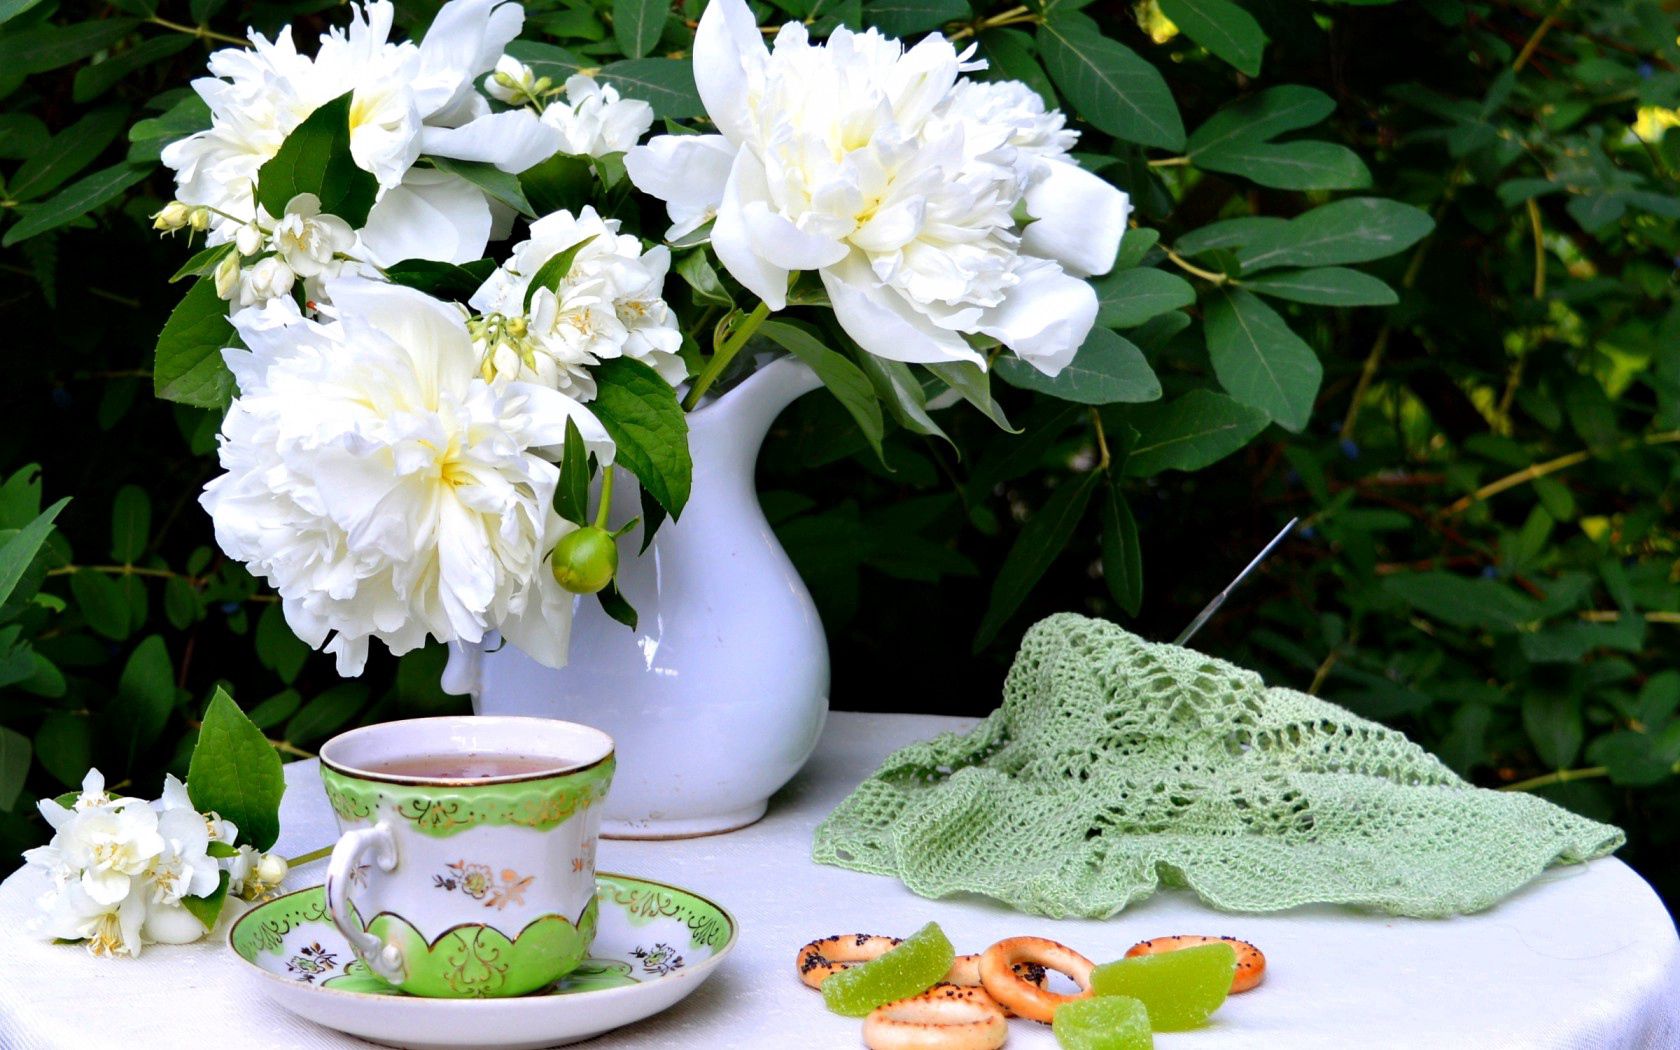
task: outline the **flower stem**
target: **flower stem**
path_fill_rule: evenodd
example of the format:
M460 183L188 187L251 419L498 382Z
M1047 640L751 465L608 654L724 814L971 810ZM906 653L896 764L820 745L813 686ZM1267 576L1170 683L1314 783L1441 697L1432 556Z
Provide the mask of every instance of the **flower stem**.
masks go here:
M213 31L206 26L193 26L175 22L153 15L147 21L160 27L206 40L212 40L247 47L251 46L247 40Z
M1573 467L1589 460L1592 454L1590 450L1582 450L1529 466L1486 485L1454 502L1442 511L1442 517L1456 516L1475 504L1507 490L1559 471ZM1680 442L1680 429L1647 435L1641 438L1630 438L1619 443L1616 447L1618 451L1626 451L1639 447Z
M734 327L729 336L706 363L683 402L683 408L687 411L694 411L705 392L715 381L769 315L770 310L766 303L760 301L754 309Z
M286 858L288 868L295 868L330 856L334 849L334 845L329 845L292 858Z
M613 465L608 465L604 470L598 510L594 522L594 527L605 529L608 518L613 495L615 476L615 471Z
M1238 285L1239 283L1226 274L1213 272L1194 265L1170 248L1164 248L1167 258L1181 269L1193 275L1217 285Z
M1098 468L1106 472L1111 466L1111 454L1099 411L1094 406L1089 409L1089 414L1093 427L1095 439L1099 452L1099 461Z

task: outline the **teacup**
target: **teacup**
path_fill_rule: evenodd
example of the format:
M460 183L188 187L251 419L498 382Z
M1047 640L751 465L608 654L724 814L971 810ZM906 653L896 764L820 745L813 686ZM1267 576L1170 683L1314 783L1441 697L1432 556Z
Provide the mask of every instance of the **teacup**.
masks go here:
M333 852L324 886L330 917L373 973L412 995L446 998L515 996L538 990L570 972L586 955L596 927L595 849L601 809L615 766L612 739L598 730L562 720L515 717L437 717L369 725L334 737L320 749L322 779L342 832Z

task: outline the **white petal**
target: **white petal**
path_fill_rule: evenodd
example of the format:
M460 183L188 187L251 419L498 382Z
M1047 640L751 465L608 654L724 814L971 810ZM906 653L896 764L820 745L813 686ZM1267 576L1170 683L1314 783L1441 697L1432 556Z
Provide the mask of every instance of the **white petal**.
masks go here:
M1022 260L1017 272L1021 279L999 306L985 312L979 331L1000 340L1018 356L1048 376L1055 376L1072 360L1095 322L1098 306L1096 294L1087 282L1064 273L1055 263L1039 260Z
M897 292L882 285L862 254L854 252L839 264L820 271L836 316L843 329L865 350L887 359L923 363L968 361L984 366L984 358L956 334L938 327L916 311Z
M563 667L566 663L575 604L579 597L567 591L558 584L546 563L538 567L523 609L519 614L505 618L499 629L505 638L539 663L552 668ZM568 530L555 533L555 542Z
M764 195L764 173L760 162L749 151L743 150L736 156L712 231L711 243L719 259L733 276L774 310L785 308L789 271L763 257L756 249L746 222L745 204Z
M850 247L839 239L806 232L789 220L773 211L763 199L752 199L745 204L742 212L744 224L755 253L776 265L792 271L817 269L837 263L849 253Z
M207 931L205 926L194 916L179 904L159 904L154 902L147 904L142 931L146 939L153 942L168 944L187 944L201 939Z
M561 136L557 130L544 123L531 110L521 109L481 117L457 128L425 127L421 133L421 153L429 155L471 161L487 162L508 173L516 174L551 156L561 147Z
M575 423L587 449L604 465L612 464L616 446L596 416L584 405L555 389L523 383L509 385L508 394L525 394L533 420L525 433L531 444L558 452L564 441L567 419Z
M738 148L720 135L660 135L627 152L624 159L627 172L633 184L643 192L667 202L715 207L721 200Z
M749 78L746 71L763 63L769 55L755 18L743 0L711 0L699 21L692 50L696 85L708 115L725 136L737 143L745 141L750 133L747 114Z
M1091 172L1069 161L1048 161L1049 174L1030 186L1025 197L1028 214L1034 217L1023 233L1021 248L1023 253L1059 261L1065 270L1077 276L1107 273L1112 268L1130 211L1128 195Z
M411 170L401 185L386 192L370 213L367 224L361 232L362 242L372 261L383 266L407 259L428 259L459 264L482 258L491 232L491 212L483 192L462 178L435 171Z

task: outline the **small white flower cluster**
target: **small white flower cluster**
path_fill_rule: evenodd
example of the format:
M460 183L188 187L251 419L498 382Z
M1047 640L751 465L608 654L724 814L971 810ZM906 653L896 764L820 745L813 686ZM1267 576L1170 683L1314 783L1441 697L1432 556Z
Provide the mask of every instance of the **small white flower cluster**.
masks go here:
M186 943L202 937L207 928L183 904L184 899L208 897L218 889L223 871L229 875L229 891L254 900L277 886L288 870L283 858L244 846L231 853L238 829L232 822L195 810L182 781L167 775L160 800L152 801L109 795L101 772L90 770L72 807L43 799L38 808L55 832L50 844L24 852L25 862L46 872L54 885L38 902L42 913L33 926L34 932L52 939L83 941L92 955L139 955L144 943ZM231 856L211 857L212 843L220 843Z
M576 73L564 82L564 101L548 98L558 93L549 77L537 77L533 70L512 56L504 55L497 63L495 71L485 83L486 93L510 106L533 107L540 111L542 123L560 133L559 153L577 156L601 157L630 150L651 127L655 116L650 104L636 99L623 99L611 84L603 85L590 76Z
M259 206L257 217L238 227L232 238L233 248L216 267L214 281L218 296L233 303L236 310L267 307L272 300L287 300L298 278L303 278L305 301L314 302L322 296L322 279L336 276L355 261L352 254L357 244L356 232L340 217L322 213L319 197L305 192L292 197L278 221Z
M469 302L483 316L470 324L487 378L515 379L557 389L581 402L594 399L597 385L588 369L609 358L628 357L649 365L673 386L681 382L687 369L677 353L682 343L675 316L661 296L670 263L670 250L661 244L644 252L638 237L619 233L619 221L602 218L588 205L576 216L561 210L531 224L529 238L514 247L509 259L486 280ZM546 286L531 291L531 282L546 263L567 250L576 250L557 290Z

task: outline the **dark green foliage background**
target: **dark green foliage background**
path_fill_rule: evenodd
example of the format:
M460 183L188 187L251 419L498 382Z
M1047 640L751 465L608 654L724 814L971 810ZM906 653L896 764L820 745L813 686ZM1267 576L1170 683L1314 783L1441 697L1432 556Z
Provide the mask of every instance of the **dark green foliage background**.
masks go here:
M1150 433L1152 406L1081 407L998 383L993 391L1023 433L1011 436L968 408L937 414L952 443L889 427L884 467L832 397L808 396L784 416L760 466L765 507L819 600L830 635L837 707L981 714L991 707L1018 635L1036 616L1066 608L1114 618L1149 638L1170 639L1291 514L1305 525L1196 640L1196 646L1405 729L1478 784L1522 787L1629 829L1628 858L1673 902L1680 751L1680 578L1674 505L1680 453L1679 132L1632 134L1642 107L1671 111L1680 101L1680 23L1672 4L1610 0L1334 4L1289 0L1162 0L1160 5L1089 4L1082 13L1162 73L1188 130L1234 99L1277 84L1311 85L1336 102L1328 122L1280 137L1345 144L1370 170L1356 194L1259 186L1252 166L1201 164L1170 148L1115 139L1087 124L1080 151L1112 158L1103 174L1132 191L1139 224L1162 232L1143 266L1190 281L1197 295L1124 335L1142 348L1176 411L1217 386L1202 323L1245 274L1231 252L1190 250L1211 222L1249 216L1289 217L1353 194L1404 201L1434 217L1433 233L1362 268L1400 291L1397 305L1336 308L1271 301L1324 365L1309 421L1297 434L1273 424L1233 453L1198 470L1121 474L1130 432ZM7 372L0 391L0 529L19 529L61 496L75 497L0 618L0 830L0 866L45 835L32 801L76 782L89 762L143 794L184 763L202 707L220 682L290 755L355 722L464 709L437 689L438 650L372 661L364 679L344 683L289 635L270 596L217 552L195 495L213 473L214 415L151 398L151 346L183 287L164 283L187 252L147 228L170 184L142 158L128 171L122 130L168 103L203 64L194 25L225 34L294 21L306 37L342 14L325 3L45 3L19 11L0 32L0 200L7 232L51 208L21 176L35 156L88 153L56 186L108 169L112 195L89 214L0 251ZM1046 7L922 0L822 7L782 0L783 16L890 23L886 8L978 38L982 51L1033 75L1036 23L1075 25L1077 2ZM684 52L697 4L678 5L654 39L637 0L533 0L526 37L555 41L592 61ZM1188 32L1198 11L1253 45L1263 29L1265 50L1214 56L1158 20L1175 14ZM1143 561L1141 604L1127 611L1137 580L1118 579L1120 522L1104 505L1118 492L1135 519ZM123 19L98 51L37 69L68 27ZM991 639L980 630L998 578L1031 589L1020 609L998 608ZM85 71L164 39L108 86ZM1031 529L1035 516L1091 498L1065 531ZM399 4L399 20L420 27L435 5Z

